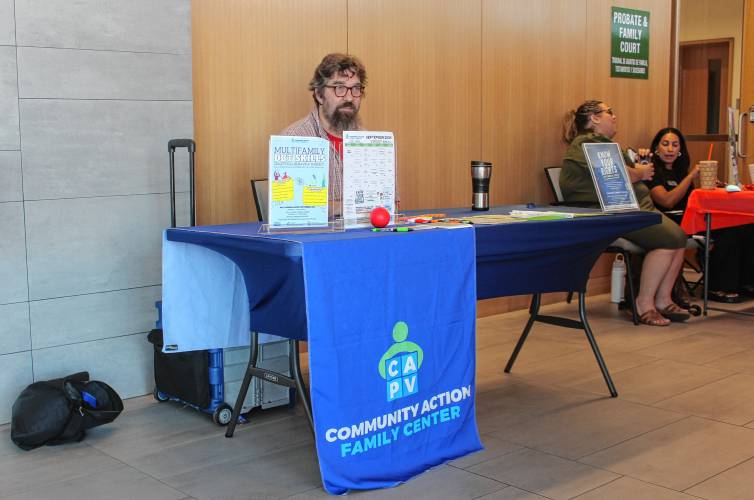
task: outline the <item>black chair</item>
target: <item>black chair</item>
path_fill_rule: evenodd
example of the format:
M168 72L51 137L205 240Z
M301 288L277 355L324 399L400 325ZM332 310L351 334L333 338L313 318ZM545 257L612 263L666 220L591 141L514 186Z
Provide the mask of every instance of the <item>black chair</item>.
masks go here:
M268 221L268 179L251 179L251 188L254 202L259 221L264 222Z
M682 282L687 292L693 296L698 288L703 286L704 280L703 255L707 242L705 235L697 234L690 236L685 248L696 251L696 262L684 257L684 266L699 274L699 278L694 281L688 280L682 271L681 276ZM682 210L674 210L664 212L666 216L670 217L674 221L680 225L681 223L684 211ZM715 242L710 241L711 245Z
M691 248L696 251L696 263L686 258L684 260L684 265L700 275L695 281L687 279L682 273L683 284L689 294L693 296L700 287L703 287L704 281L704 261L703 257L706 244L706 237L702 235L693 235L689 237L689 241L693 243L694 247L687 244L687 248Z
M618 254L622 254L626 267L626 280L629 290L629 296L626 298L632 314L632 320L635 325L639 325L639 319L636 310L635 297L636 293L634 287L631 263L631 256L644 254L645 250L637 245L623 238L617 238L605 249L605 253ZM564 205L565 201L562 192L560 188L559 179L562 168L561 166L544 167L545 174L556 200L556 205Z

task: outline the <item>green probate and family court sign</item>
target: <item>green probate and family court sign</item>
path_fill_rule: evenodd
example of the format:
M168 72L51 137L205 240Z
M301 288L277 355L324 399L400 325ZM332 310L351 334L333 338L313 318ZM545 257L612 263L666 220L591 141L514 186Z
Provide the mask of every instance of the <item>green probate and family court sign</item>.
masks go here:
M642 79L648 79L649 37L649 12L617 7L612 7L611 64L611 77Z

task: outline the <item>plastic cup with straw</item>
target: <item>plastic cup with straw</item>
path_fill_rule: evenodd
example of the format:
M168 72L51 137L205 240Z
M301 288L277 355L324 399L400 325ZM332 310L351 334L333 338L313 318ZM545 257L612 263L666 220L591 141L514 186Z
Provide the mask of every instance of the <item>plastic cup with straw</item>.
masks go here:
M714 147L714 143L710 143L710 146L708 150L708 157L706 161L699 161L700 175L700 187L703 189L715 189L717 180L718 162L715 160L711 160L712 154Z

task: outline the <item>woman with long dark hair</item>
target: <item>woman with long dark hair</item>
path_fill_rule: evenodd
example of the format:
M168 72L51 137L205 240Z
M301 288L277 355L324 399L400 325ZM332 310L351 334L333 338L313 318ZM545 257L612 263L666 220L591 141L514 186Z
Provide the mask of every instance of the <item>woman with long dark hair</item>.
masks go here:
M663 212L685 210L687 201L699 172L699 166L696 164L690 167L690 158L684 136L677 128L667 127L657 132L651 144L650 149L654 156L655 174L652 180L646 182L655 205ZM672 213L668 215L679 223L682 218Z
M754 281L754 224L720 229L712 232L712 250L710 255L709 290L709 299L720 302L732 303L741 302L740 292L752 294ZM650 194L656 206L673 218L680 221L689 196L694 187L693 180L698 177L699 167L696 163L692 167L685 139L680 130L667 126L656 133L650 148L654 156L656 168L654 178L645 182L650 190Z
M642 323L652 326L666 326L671 321L685 321L690 315L671 299L671 295L674 283L683 262L683 254L687 237L677 224L661 214L661 223L623 235L627 239L644 248L647 252L642 267L639 292L636 298L637 313ZM560 180L560 186L566 202L587 202L597 206L598 199L582 146L585 142L611 142L617 131L617 121L614 111L602 101L591 100L583 103L576 109L569 111L564 118L563 138L569 144L564 157ZM647 187L640 181L652 179L654 168L652 164L636 165L624 155L637 200L641 209L660 213L653 205ZM649 150L639 150L640 156L649 156Z

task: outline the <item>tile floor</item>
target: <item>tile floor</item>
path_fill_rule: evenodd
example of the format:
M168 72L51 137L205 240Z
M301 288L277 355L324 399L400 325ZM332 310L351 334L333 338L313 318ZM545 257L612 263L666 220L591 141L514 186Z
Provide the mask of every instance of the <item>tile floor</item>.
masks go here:
M611 399L584 336L576 331L536 324L511 374L501 372L526 319L524 311L483 318L478 321L477 420L486 450L440 466L395 489L352 493L356 498L521 500L528 499L754 499L754 318L719 313L663 328L635 327L603 295L587 299L589 319L620 394ZM93 430L83 443L23 452L11 444L9 425L0 426L0 499L141 499L308 499L328 497L321 488L313 442L301 409L273 409L253 414L252 423L238 427L235 438L229 440L206 416L170 403L156 403L150 396L126 400L126 410L115 423ZM563 303L544 307L549 314L564 313L575 318L575 306ZM738 307L754 307L752 302Z

